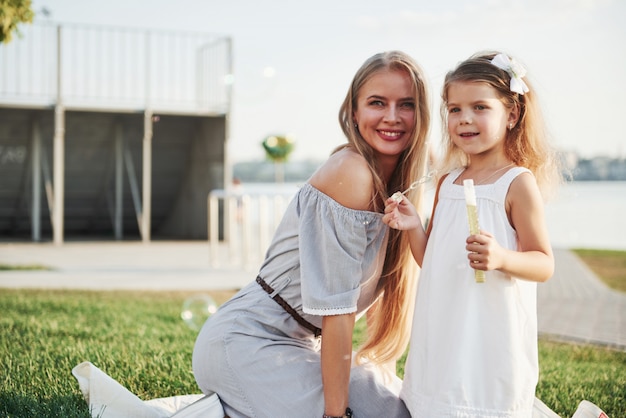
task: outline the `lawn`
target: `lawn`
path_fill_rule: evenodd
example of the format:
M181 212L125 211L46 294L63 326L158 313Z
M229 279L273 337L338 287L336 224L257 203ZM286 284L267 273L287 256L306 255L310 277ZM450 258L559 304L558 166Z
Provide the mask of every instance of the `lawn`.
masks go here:
M72 374L71 368L84 361L91 362L143 399L198 393L191 369L191 356L196 332L181 319L182 305L198 292L99 292L56 290L19 290L0 289L0 356L3 360L0 367L0 417L20 418L24 417L57 418L91 417ZM540 379L536 395L562 417L571 417L580 401L586 399L599 405L612 418L626 417L626 352L591 346L568 344L539 340ZM626 292L626 251L610 251L575 249L576 254L611 287ZM209 292L217 304L223 303L233 292ZM360 322L355 333L355 343L363 339L363 326ZM405 357L398 362L398 374L403 377ZM16 266L0 266L12 269Z
M191 356L196 332L181 319L182 304L194 293L176 292L101 292L54 290L14 290L0 289L0 308L3 313L0 319L0 356L3 360L0 372L0 416L13 418L28 417L90 417L71 371L79 362L90 361L141 398L148 399L199 392L191 372ZM570 418L581 399L587 399L599 405L613 418L626 416L626 353L602 348L540 341L540 360L541 374L537 395L561 416ZM230 292L211 293L217 303L223 302ZM399 372L402 377L404 362L403 358L399 363ZM360 326L354 341L362 338Z

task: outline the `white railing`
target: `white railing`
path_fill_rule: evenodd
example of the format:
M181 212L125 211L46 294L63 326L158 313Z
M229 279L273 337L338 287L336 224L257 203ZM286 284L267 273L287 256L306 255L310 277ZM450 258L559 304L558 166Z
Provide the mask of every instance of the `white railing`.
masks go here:
M206 114L227 114L230 106L233 71L231 37L200 32L162 31L92 25L42 23L21 26L22 34L10 43L0 45L0 106L50 106L63 103L66 108L127 110L150 109L155 112Z
M242 189L226 190L213 190L208 197L208 231L210 263L212 267L242 268L251 271L256 271L262 263L274 232L279 224L288 205L300 186L293 183L282 184L278 183L256 185L246 184ZM431 181L425 188L421 210L423 219L430 219L435 190L435 186Z
M281 220L287 206L297 190L294 186L287 186L273 191L236 191L214 190L210 192L208 199L208 228L210 263L212 267L236 267L253 270L258 269L272 238L273 234ZM220 235L226 245L220 245Z

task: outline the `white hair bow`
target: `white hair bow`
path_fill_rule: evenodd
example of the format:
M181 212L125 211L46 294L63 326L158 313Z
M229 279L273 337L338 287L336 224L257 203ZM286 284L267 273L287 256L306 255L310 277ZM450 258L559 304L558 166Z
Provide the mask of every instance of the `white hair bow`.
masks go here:
M506 71L510 76L511 79L510 84L510 90L522 95L530 90L522 79L526 74L526 70L523 66L504 54L497 54L491 61L492 64L501 69Z

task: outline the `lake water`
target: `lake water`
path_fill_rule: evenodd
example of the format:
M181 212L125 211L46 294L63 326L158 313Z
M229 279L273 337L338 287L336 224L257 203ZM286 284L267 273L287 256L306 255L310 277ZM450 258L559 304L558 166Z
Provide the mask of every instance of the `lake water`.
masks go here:
M585 248L626 250L626 182L572 182L566 184L561 188L557 197L550 201L546 207L546 219L552 244L557 248ZM294 193L298 189L298 184L289 184L247 183L243 185L243 192L273 193L277 192L284 194ZM432 188L426 192L427 199L432 199L434 192ZM433 203L426 203L427 207Z
M551 238L554 247L569 248L581 247L585 248L612 249L626 250L626 182L572 182L563 186L558 197L546 205L546 217Z

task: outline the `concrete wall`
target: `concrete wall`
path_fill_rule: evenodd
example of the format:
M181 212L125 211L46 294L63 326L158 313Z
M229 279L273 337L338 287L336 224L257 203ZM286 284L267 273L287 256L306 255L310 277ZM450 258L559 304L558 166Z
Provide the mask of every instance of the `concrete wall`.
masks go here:
M154 232L159 236L173 238L182 237L192 239L207 239L207 200L210 190L218 188L224 188L224 176L225 144L224 140L226 133L225 119L211 118L204 118L186 122L187 126L193 124L194 130L187 139L187 152L183 159L181 155L180 165L185 168L180 173L181 177L180 186L172 196L174 200L165 220ZM155 150L159 148L160 136L155 128ZM153 183L153 189L158 186Z
M32 167L31 163L32 147L33 122L38 121L42 135L48 141L42 141L43 153L48 155L48 173L52 173L51 160L52 155L51 140L53 133L53 111L49 109L0 109L0 239L16 239L29 238L31 233L31 221L30 217L33 197L32 182ZM38 193L42 203L41 210L41 228L49 236L51 229L50 214L45 199L44 185L42 180L42 186Z
M155 115L152 144L152 209L151 220L152 238L202 239L207 237L206 198L211 188L224 188L224 172L225 118L219 116ZM125 152L130 158L137 188L141 199L143 120L143 113L127 113L80 111L67 111L65 115L65 199L64 234L67 239L115 239L113 219L115 200L116 171L120 155L116 150L116 138L121 138ZM35 123L39 124L44 161L41 165L42 188L38 191L41 197L41 240L50 240L52 235L49 210L45 194L46 171L52 173L52 140L54 133L54 109L18 109L0 108L0 238L5 239L30 239L32 226L31 217L33 196L32 143ZM123 239L140 239L137 217L131 187L133 180L126 157L121 158L125 160L123 168Z

